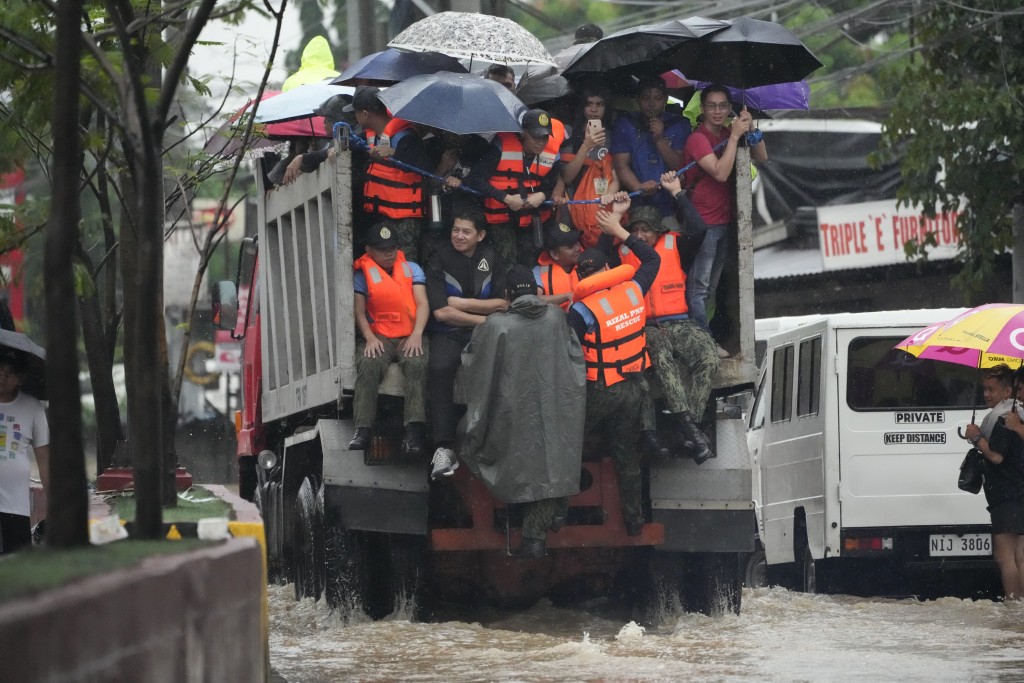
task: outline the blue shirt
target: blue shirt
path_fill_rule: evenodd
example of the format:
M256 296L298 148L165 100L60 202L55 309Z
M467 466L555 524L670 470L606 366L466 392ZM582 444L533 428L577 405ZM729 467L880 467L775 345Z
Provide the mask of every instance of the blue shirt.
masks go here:
M612 132L610 150L612 154L629 153L631 157L630 166L640 183L652 180L660 182L660 178L667 170L677 170L667 168L647 127L639 128L637 123L639 116L635 111L618 117ZM664 124L664 136L668 139L673 150L681 153L692 130L689 120L672 113L663 112L660 117ZM634 205L649 205L656 206L663 216L675 215L673 198L665 192L660 190L652 196L636 196L633 200Z

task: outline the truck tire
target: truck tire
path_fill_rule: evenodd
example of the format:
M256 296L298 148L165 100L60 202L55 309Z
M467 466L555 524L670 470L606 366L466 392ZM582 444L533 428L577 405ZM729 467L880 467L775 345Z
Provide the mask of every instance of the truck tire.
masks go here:
M323 563L323 538L322 525L317 524L316 504L318 487L312 477L305 477L297 493L293 518L292 569L292 580L294 585L296 600L305 598L320 599L322 588L319 580L320 572L318 565Z
M744 586L751 588L760 588L768 586L768 571L764 549L757 549L746 558L744 576Z
M328 605L342 614L347 619L362 613L377 621L393 611L394 603L389 576L389 560L385 534L348 530L334 524L324 524L324 591Z
M719 615L728 612L739 614L741 606L743 580L745 565L742 555L731 553L702 553L693 555L693 561L687 569L686 589L683 594L686 611L698 612L711 616Z

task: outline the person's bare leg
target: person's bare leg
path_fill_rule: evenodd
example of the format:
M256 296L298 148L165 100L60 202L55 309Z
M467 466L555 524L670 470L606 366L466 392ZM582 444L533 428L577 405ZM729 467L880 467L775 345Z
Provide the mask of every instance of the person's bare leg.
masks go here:
M1005 600L1012 600L1021 598L1020 588L1021 584L1016 557L1019 535L1011 533L993 534L993 556L999 568L1004 592Z
M1016 567L1018 575L1018 587L1019 591L1017 596L1017 600L1024 601L1024 535L1016 535L1016 550L1015 555Z

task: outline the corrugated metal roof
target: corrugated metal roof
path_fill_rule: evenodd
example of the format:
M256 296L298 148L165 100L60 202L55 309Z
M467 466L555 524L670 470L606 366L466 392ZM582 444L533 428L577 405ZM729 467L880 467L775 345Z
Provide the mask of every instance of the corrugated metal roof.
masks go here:
M819 249L803 249L783 248L776 245L754 250L754 280L761 280L812 274L818 274L824 272L822 256Z

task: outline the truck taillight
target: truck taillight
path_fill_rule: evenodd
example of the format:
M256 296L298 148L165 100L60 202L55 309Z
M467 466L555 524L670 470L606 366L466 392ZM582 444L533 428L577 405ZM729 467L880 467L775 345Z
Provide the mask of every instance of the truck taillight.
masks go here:
M236 434L240 433L242 425L242 414L240 410L236 410L234 413L234 423Z
M858 537L856 538L846 538L844 541L844 550L849 551L880 551L893 549L893 541L892 537Z

